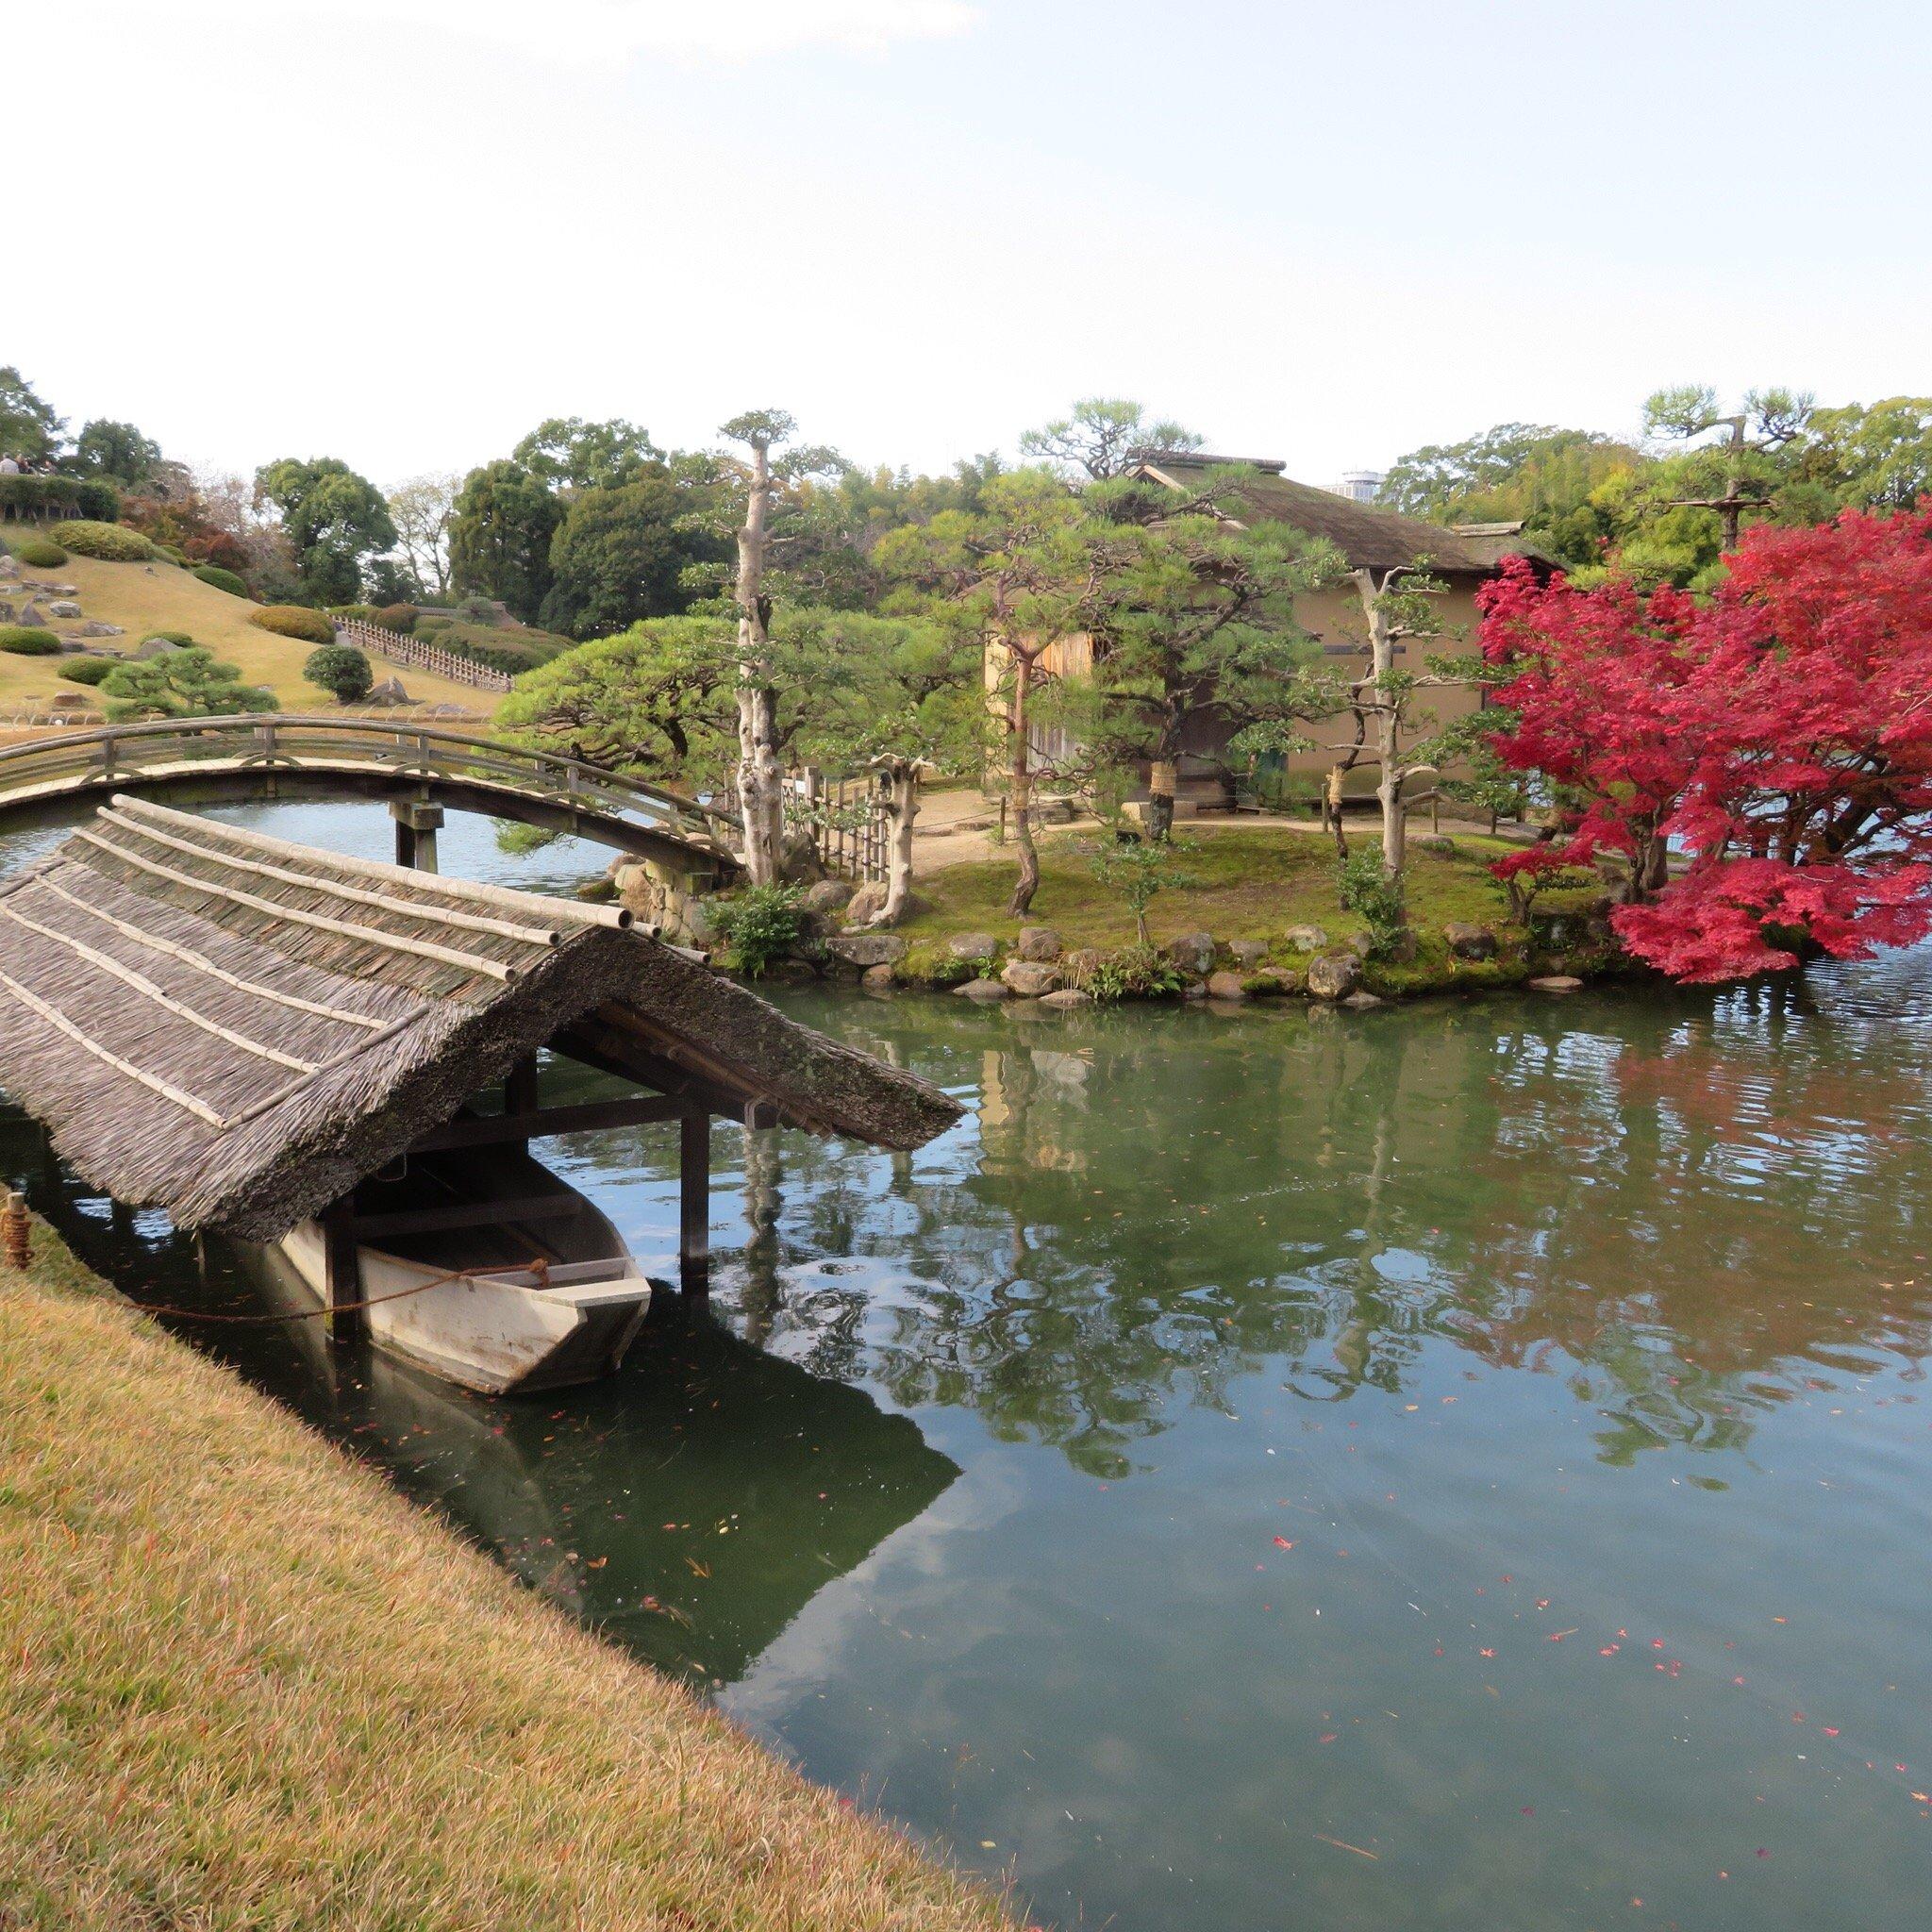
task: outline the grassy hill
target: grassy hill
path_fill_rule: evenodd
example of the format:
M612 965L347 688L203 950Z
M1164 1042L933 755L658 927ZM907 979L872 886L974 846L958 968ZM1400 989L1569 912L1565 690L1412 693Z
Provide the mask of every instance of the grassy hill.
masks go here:
M304 679L300 668L314 646L268 632L249 623L250 601L225 592L166 562L106 562L75 556L57 569L26 571L31 577L75 585L85 616L123 625L125 637L102 641L104 648L129 652L145 636L159 630L182 631L240 668L244 678L273 690L285 711L322 710L334 701ZM59 658L18 657L0 652L0 715L10 711L16 701L76 692L80 688L61 678ZM412 670L396 670L410 696L430 703L458 703L487 718L499 702L498 695ZM8 586L0 592L18 605L22 594ZM392 670L375 660L378 680ZM54 629L72 629L73 624L55 622Z

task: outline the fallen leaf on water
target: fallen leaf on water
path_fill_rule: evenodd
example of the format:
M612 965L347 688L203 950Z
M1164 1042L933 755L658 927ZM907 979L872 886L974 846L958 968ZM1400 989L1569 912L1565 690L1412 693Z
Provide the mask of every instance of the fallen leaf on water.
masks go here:
M1295 1545L1293 1541L1277 1535L1273 1540L1274 1545L1285 1550L1292 1549Z

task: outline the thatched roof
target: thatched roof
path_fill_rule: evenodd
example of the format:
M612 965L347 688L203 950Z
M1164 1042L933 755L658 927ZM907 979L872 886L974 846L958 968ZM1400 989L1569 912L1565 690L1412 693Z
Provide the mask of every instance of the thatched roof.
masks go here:
M217 1225L269 1241L341 1195L543 1044L724 1112L758 1108L765 1118L896 1148L918 1146L956 1121L962 1109L939 1090L791 1022L753 993L630 927L628 913L355 860L119 796L48 858L0 882L0 1084L53 1130L57 1151L96 1186L131 1204L163 1207L180 1226Z
M1532 540L1490 532L1478 537L1367 505L1287 478L1277 463L1254 465L1261 473L1241 481L1231 493L1249 512L1241 521L1277 522L1328 541L1352 568L1388 570L1426 558L1438 573L1491 575L1506 555L1541 556ZM1206 471L1236 459L1194 453L1150 452L1141 459L1142 474L1176 489L1196 486Z

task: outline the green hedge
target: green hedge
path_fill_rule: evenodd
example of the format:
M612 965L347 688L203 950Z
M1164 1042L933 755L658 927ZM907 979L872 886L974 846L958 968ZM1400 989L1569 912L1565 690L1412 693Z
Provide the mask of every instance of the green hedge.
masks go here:
M23 563L35 568L57 568L68 562L68 553L58 544L44 538L31 536L15 545L14 553Z
M140 533L117 525L77 519L55 525L48 534L53 540L76 555L105 560L147 560L155 555L153 543Z
M46 656L59 654L60 640L53 631L36 626L0 625L0 652L25 656Z
M87 687L97 687L117 666L119 660L102 657L86 656L75 658L63 667L60 675L65 680Z
M210 563L206 563L194 568L191 574L205 583L236 596L245 597L249 594L244 580L236 573Z
M317 644L332 643L335 639L334 626L323 612L305 607L283 605L260 607L250 613L249 622L276 634Z
M408 634L415 625L419 615L415 606L406 603L399 603L381 608L375 614L374 623L395 633Z
M0 512L76 516L110 523L117 520L121 507L118 492L109 485L93 480L56 475L0 475Z

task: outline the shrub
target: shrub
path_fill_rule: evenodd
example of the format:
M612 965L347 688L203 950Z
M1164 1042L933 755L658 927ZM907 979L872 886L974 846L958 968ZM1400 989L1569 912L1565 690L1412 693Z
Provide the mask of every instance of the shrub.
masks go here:
M155 555L153 543L140 533L118 525L78 519L55 525L48 535L74 554L103 560L147 560Z
M244 597L248 594L245 581L237 574L213 563L204 563L194 568L192 574L201 581L233 595Z
M407 603L399 603L383 607L375 611L374 622L382 627L402 634L408 634L416 624L418 613L414 606Z
M446 615L419 615L415 627L419 631L435 631L447 629L451 626L452 619Z
M268 605L250 612L249 621L254 625L279 635L318 644L329 644L335 641L335 627L324 613L306 607L288 605Z
M1396 950L1407 928L1401 878L1391 878L1385 874L1380 849L1367 844L1351 853L1337 865L1337 893L1344 908L1361 918L1368 928L1372 958L1384 958Z
M1087 979L1086 990L1096 1002L1108 1003L1125 999L1141 999L1171 996L1182 991L1188 981L1178 968L1151 945L1138 945L1116 952L1101 961Z
M142 641L160 641L184 648L192 647L195 641L192 634L181 630L160 629L145 633Z
M16 545L15 554L23 563L37 568L56 568L68 562L68 553L58 545L44 538L31 537Z
M797 945L801 937L800 908L802 889L791 885L775 884L748 888L734 898L708 902L713 924L729 944L739 969L750 978L759 978L773 962L784 957Z
M103 657L83 656L75 658L63 667L60 675L68 681L90 687L99 686L117 666L117 660Z
M184 553L176 547L162 542L154 542L153 547L156 558L169 562L184 569L187 565L187 558Z
M303 664L303 676L309 682L334 694L339 704L350 705L368 695L375 682L369 659L363 651L352 645L332 642L314 651Z
M214 659L209 651L196 646L147 660L125 660L115 664L102 686L111 723L151 718L227 715L274 711L276 703L271 691L242 683L236 667Z
M497 621L498 613L495 605L488 598L473 593L461 599L457 608L459 613L471 622L492 625Z
M46 656L58 654L61 641L54 631L38 626L0 625L0 651L22 656Z

